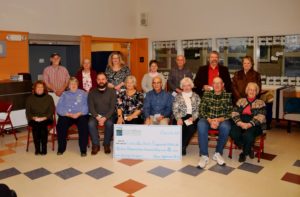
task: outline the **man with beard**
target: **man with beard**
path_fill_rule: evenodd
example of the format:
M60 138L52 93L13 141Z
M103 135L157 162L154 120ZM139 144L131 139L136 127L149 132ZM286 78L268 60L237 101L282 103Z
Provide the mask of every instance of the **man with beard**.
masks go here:
M113 126L115 119L115 114L116 96L116 92L114 89L107 87L108 82L106 74L102 72L97 74L97 88L91 90L88 96L88 103L89 109L91 116L89 120L89 129L90 135L92 142L92 150L91 154L93 155L97 154L100 149L99 135L98 130L98 126L104 126L104 151L107 155L111 152L110 147L110 143L113 133Z
M223 81L225 85L225 88L226 92L231 92L231 80L228 68L219 64L219 54L217 51L213 51L209 53L208 64L208 65L203 66L199 67L198 71L195 78L194 83L196 87L194 90L201 98L204 92L213 90L213 79L216 77L220 77Z

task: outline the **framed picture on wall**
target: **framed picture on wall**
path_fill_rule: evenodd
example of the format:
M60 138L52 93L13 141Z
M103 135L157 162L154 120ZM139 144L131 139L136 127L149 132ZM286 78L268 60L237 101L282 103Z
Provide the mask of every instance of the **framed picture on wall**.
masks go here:
M260 46L260 51L259 62L270 62L270 56L271 58L270 51L270 46Z
M6 42L4 41L0 41L0 57L5 57L6 55Z

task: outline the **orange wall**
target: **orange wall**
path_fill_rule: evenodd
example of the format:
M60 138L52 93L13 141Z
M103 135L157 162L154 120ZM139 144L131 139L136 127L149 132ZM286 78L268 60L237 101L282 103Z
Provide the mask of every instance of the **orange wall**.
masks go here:
M6 43L6 56L4 57L0 57L0 79L9 79L11 75L16 74L22 72L29 72L29 52L28 37L28 33L26 32L1 31L0 31L0 41L5 41ZM6 40L6 36L11 34L24 35L27 39L24 41L8 41Z

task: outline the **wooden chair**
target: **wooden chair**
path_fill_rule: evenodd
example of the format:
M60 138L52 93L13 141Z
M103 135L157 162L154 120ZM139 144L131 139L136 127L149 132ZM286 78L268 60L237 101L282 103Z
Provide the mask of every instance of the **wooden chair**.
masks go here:
M56 129L56 113L54 110L53 117L53 123L50 125L48 125L48 129L49 133L48 135L50 135L50 140L52 144L52 149L54 152L55 146L55 142L57 134ZM28 132L27 139L27 144L26 149L27 153L29 149L29 143L33 141L30 136L30 135L32 132L32 127L28 125L27 128Z
M208 132L208 138L209 142L217 142L218 140L219 130L211 129ZM232 158L232 152L233 146L232 148L233 144L232 141L233 141L230 137L229 140L230 141L229 145L225 144L224 148L229 149L229 152L228 157L231 158ZM216 143L208 143L208 147L214 148L216 147Z
M266 138L266 130L263 130L263 133L261 135L257 136L253 145L253 150L258 159L257 161L260 162L261 156L264 152L264 142ZM237 146L235 145L233 140L231 140L230 143L229 149L230 147L229 154L229 158L232 158L232 153L233 149L237 149Z
M17 141L17 138L15 130L14 130L10 115L10 114L12 110L13 106L12 102L7 102L1 101L0 104L0 113L3 113L5 117L3 118L5 119L0 119L0 135L4 136L5 128L6 125L9 125L11 129L11 131L14 135L14 136Z
M79 138L77 125L76 124L72 124L74 125L71 125L71 127L69 127L67 135L67 140L78 140ZM90 147L90 137L88 137L88 142L87 147Z

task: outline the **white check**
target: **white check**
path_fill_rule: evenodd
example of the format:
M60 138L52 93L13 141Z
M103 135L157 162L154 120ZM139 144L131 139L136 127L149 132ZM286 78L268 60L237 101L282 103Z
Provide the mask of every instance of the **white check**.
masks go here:
M164 160L181 160L182 141L181 139L182 137L181 126L173 125L124 125L114 124L114 136L113 157L120 159L126 158L127 159L141 159Z

